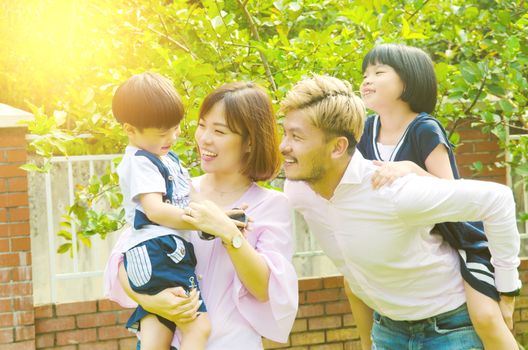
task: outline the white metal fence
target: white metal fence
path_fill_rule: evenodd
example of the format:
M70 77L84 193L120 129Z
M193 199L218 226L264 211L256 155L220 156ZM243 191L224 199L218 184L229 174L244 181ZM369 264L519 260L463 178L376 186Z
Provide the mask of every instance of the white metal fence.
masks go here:
M30 173L29 176L32 247L35 304L66 302L97 299L102 297L102 275L107 258L118 236L118 233L110 234L105 241L96 236L92 238L92 248L85 247L81 244L78 250L75 224L70 228L72 239L72 254L57 254L57 248L64 242L56 233L65 227L60 227L61 217L69 206L73 204L76 184L86 185L92 176L103 174L107 166L113 166L112 160L121 155L95 155L89 156L55 157L51 159L52 167L48 173ZM294 262L300 277L331 274L336 273L335 267L318 247L302 219L296 214L296 243L297 251Z
M57 280L73 280L90 277L101 276L103 272L102 270L92 271L79 271L79 253L77 247L77 239L75 223L72 222L70 230L72 238L72 272L57 273L56 268L56 235L54 230L56 222L56 218L61 214L53 216L53 207L52 175L50 171L43 176L45 176L46 210L47 224L48 245L50 280L50 286L51 302L57 302ZM75 195L74 191L75 187L75 181L73 173L73 163L88 163L88 172L89 178L95 175L95 162L110 161L110 166L113 171L113 163L111 160L121 155L98 155L96 156L55 157L51 159L52 164L62 163L66 164L67 174L67 189L69 205L73 204Z
M102 274L108 255L119 234L110 234L105 241L96 236L92 240L92 248L87 248L81 245L79 250L75 249L77 245L76 226L71 226L73 252L71 257L67 254L57 254L57 248L62 243L56 233L61 229L59 225L62 216L73 202L76 183L86 184L93 175L103 174L106 167L113 166L112 159L121 155L97 155L91 156L52 157L52 169L47 173L30 173L29 178L34 291L35 304L81 301L102 298ZM337 273L335 267L322 252L300 215L293 212L296 250L294 261L299 277L319 276ZM518 178L512 177L508 171L508 183L514 190L519 212L528 210L528 193L523 185L519 185ZM519 225L523 240L527 238L528 224ZM528 256L528 251L522 250L522 256Z
M102 273L106 259L118 235L109 235L108 240L102 240L98 237L92 238L92 248L88 248L81 245L77 251L77 240L75 224L70 229L72 236L72 254L57 254L57 249L64 241L55 234L61 229L60 224L62 216L74 200L76 183L88 184L89 179L94 175L102 174L105 168L113 164L111 160L121 155L99 155L91 156L53 157L51 170L46 173L29 173L29 190L30 202L34 292L35 304L78 301L98 298L102 297Z

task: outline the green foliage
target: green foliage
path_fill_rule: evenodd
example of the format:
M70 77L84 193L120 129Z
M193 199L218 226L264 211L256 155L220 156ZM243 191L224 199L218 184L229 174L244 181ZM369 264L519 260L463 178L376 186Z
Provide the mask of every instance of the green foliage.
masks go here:
M357 1L343 0L177 0L142 0L73 2L68 0L31 0L20 2L0 1L0 33L3 38L18 38L0 45L0 101L26 109L30 107L37 119L29 127L33 133L44 136L32 142L31 147L36 153L46 157L56 154L118 153L123 151L126 139L111 115L111 97L116 86L132 74L149 70L164 74L173 80L187 107L187 116L182 125L183 135L176 148L195 176L200 172L192 140L199 103L209 91L225 82L237 80L253 80L268 88L275 102L280 101L291 86L304 76L314 73L329 74L350 81L357 89L361 80L361 60L376 43L387 42L404 43L424 48L433 58L439 82L439 101L435 114L449 129L451 142L458 143L457 128L467 123L497 135L502 147L512 152L511 166L519 173L526 172L526 141L507 142L508 130L525 131L527 126L527 118L528 2L522 1L468 0ZM87 237L100 233L93 220L104 220L93 213L89 215L70 208L71 218L80 221L79 232ZM27 165L28 170L47 170L45 165ZM91 138L79 139L78 134L90 134ZM475 163L474 168L478 171L483 166Z
M77 241L91 248L90 236L98 235L104 239L106 235L120 229L125 223L125 214L124 210L121 206L122 202L122 195L119 190L119 182L117 174L110 171L110 166L102 177L94 176L89 180L88 186L77 184L75 193L74 204L68 208L68 213L63 215L60 225L62 228L57 234L67 241L58 248L58 253L72 252L73 243L72 234L72 230L76 232ZM113 159L114 164L119 163L120 159Z

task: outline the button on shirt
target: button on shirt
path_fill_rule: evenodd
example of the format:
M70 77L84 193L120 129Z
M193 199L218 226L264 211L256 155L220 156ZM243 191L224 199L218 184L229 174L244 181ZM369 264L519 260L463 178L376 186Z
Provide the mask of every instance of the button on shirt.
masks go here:
M396 320L418 320L434 316L454 309L465 302L464 288L459 269L459 260L457 252L445 243L440 236L429 233L436 222L483 221L493 258L492 262L495 268L495 283L499 291L510 291L518 288L518 273L520 240L516 225L515 206L511 190L507 187L496 183L468 180L446 180L430 177L409 175L396 180L392 185L376 190L372 189L370 179L376 167L356 150L331 200L327 200L315 193L304 181L286 181L284 190L295 209L301 213L324 251L345 277L355 295L381 314Z

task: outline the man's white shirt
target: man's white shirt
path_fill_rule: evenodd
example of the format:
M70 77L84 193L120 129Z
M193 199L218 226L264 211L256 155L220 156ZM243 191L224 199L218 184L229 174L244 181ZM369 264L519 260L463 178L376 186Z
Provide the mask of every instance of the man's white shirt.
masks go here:
M314 192L304 181L286 181L284 190L295 209L301 213L324 251L345 277L355 295L376 311L395 320L419 320L453 310L465 302L464 285L460 274L458 253L438 235L429 233L435 224L443 222L482 221L492 255L492 263L495 268L495 283L499 291L511 291L518 288L518 273L520 240L516 224L515 207L511 190L506 186L490 182L467 180L445 180L426 176L408 175L397 180L391 185L373 191L370 179L376 167L356 150L331 200L326 200Z

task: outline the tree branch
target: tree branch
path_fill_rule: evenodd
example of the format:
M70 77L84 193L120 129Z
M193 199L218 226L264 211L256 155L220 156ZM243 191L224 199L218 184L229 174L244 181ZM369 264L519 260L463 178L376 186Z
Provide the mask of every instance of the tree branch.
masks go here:
M486 73L484 76L480 86L477 94L471 104L464 112L465 115L468 115L471 110L475 105L477 103L480 96L481 95L485 85L487 78L488 72L487 74L487 70Z
M500 121L502 122L495 124L497 125L501 124L508 127L517 129L528 132L528 128L521 126L508 123L504 121Z
M146 28L157 34L163 37L169 41L170 42L174 44L179 48L190 54L193 59L197 59L196 55L188 48L187 47L168 35L157 30L153 28L150 25Z
M253 39L259 41L261 40L256 26L253 20L251 15L247 9L246 5L247 1L243 4L241 0L237 0L238 5L239 5L243 12L250 28ZM258 49L259 54L262 62L265 69L267 78L271 85L273 92L277 91L277 87L272 75L271 71L270 66L266 57L262 50Z
M422 5L423 6L421 6L412 13L407 19L408 22L410 20L427 4L429 0L425 0Z

